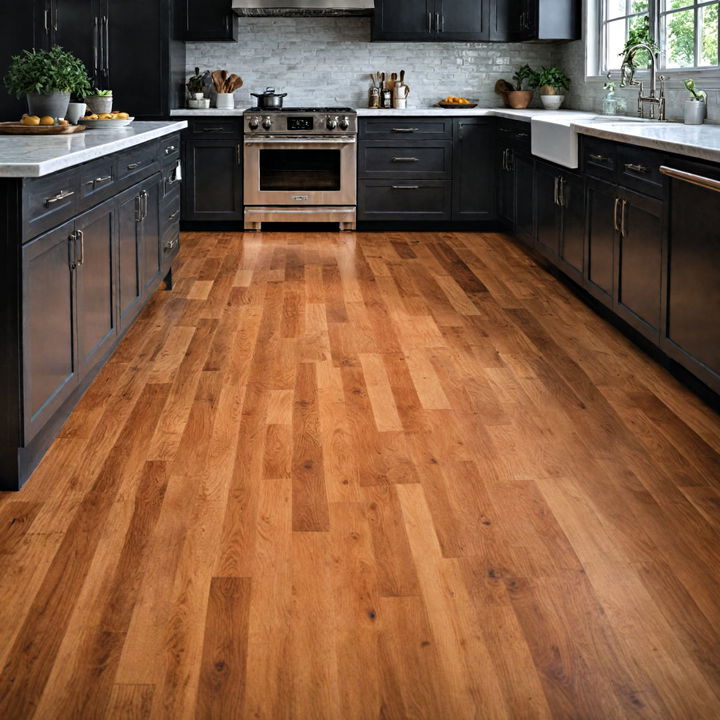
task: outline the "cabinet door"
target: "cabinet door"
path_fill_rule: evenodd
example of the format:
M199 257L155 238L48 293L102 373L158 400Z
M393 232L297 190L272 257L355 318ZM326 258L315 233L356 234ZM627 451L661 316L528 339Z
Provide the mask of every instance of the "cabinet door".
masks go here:
M515 180L516 209L515 218L515 235L527 245L532 245L533 237L533 207L534 199L533 162L531 156L521 152L516 152L513 156L513 160Z
M376 0L373 21L372 40L394 40L399 41L416 40L435 40L435 0Z
M243 216L242 195L242 145L240 139L228 139L210 140L189 138L185 145L185 179L183 183L183 199L182 218L186 221L219 220L241 220Z
M22 251L22 301L24 437L24 444L28 443L50 418L78 384L79 373L76 348L74 306L75 284L75 244L73 238L73 223L69 222L24 245Z
M118 320L120 329L127 327L139 311L141 306L142 292L140 239L141 203L139 190L136 186L124 192L118 197L117 202L118 287Z
M497 179L497 214L509 230L513 231L515 223L515 178L513 168L514 159L512 149L509 144L501 143L497 149L496 161Z
M483 13L484 9L482 0L436 0L436 29L439 41L463 41L468 42L486 39Z
M235 22L231 8L231 3L227 0L186 0L186 20L185 39L198 41L231 41L236 39Z
M99 41L107 16L106 4L92 0L53 0L52 20L53 44L57 44L70 51L82 60L93 82L102 84L107 79L100 74L103 68L100 56Z
M166 99L170 93L169 88L172 82L168 74L168 64L166 60L168 49L169 16L165 2L148 2L144 0L109 0L109 18L107 28L103 28L103 48L109 70L106 80L107 87L113 89L113 108L141 117L161 117L165 112Z
M614 295L614 266L616 214L618 195L616 186L596 180L588 179L586 192L587 214L587 266L586 271L587 287L590 292L603 301L610 304Z
M141 192L143 218L140 224L142 295L146 296L154 291L155 285L159 282L162 256L160 224L160 204L162 181L162 176L158 173L143 184Z
M76 295L78 348L78 358L81 375L89 371L102 359L104 352L117 335L116 313L114 303L114 263L113 228L115 203L111 199L77 218L75 226L77 237L76 241L77 263L76 273L77 291Z
M495 159L494 141L495 133L491 123L486 119L455 118L454 125L453 168L453 220L482 220L492 218L495 214L494 202L495 194L494 173Z
M536 242L539 250L546 254L557 256L559 250L561 222L560 208L557 203L559 182L560 175L555 169L542 163L535 163L535 182Z
M716 391L720 392L720 287L720 205L718 192L679 180L672 180L670 190L670 205L666 320L665 325L668 351L697 374ZM720 182L720 175L715 168L691 166L686 169L696 175Z
M564 264L564 269L574 276L576 280L581 281L583 276L584 266L585 220L585 202L584 179L579 176L568 174L561 177L560 199L562 206L562 214L563 218L560 251L560 257Z
M663 204L659 200L625 190L621 190L620 230L617 236L616 262L615 275L616 297L615 311L632 325L655 341L659 338L662 274L663 227L662 216Z

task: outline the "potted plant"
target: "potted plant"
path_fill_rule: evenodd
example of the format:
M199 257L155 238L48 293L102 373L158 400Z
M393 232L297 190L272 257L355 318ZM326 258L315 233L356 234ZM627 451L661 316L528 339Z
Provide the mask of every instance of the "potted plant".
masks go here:
M7 89L19 98L26 94L30 115L65 118L71 94L82 95L90 88L90 82L84 64L73 54L64 50L59 46L55 46L48 50L25 50L18 55L12 57L4 82Z
M539 90L541 101L545 109L558 110L564 101L564 91L568 90L570 83L570 79L561 69L554 65L548 68L544 67L532 78L531 86L535 87Z
M510 107L516 109L523 109L528 107L532 99L534 92L534 80L537 73L526 64L518 69L512 77L513 83L513 90L506 93L507 102ZM525 89L526 86L532 89Z
M694 79L691 78L684 81L684 85L691 95L685 102L684 107L684 124L697 125L703 124L706 114L707 102L707 94L704 90L700 90L695 87Z
M88 107L94 114L106 114L111 112L113 103L113 99L112 90L101 90L96 88L89 94L85 98Z

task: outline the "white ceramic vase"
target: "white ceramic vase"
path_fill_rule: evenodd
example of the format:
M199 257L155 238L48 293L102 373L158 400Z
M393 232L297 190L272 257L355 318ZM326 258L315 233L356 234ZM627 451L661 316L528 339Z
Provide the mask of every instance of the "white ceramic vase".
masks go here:
M234 98L232 93L217 93L216 100L216 108L221 109L234 109Z
M540 98L544 108L548 110L558 110L561 106L564 100L565 95L557 95L541 94Z

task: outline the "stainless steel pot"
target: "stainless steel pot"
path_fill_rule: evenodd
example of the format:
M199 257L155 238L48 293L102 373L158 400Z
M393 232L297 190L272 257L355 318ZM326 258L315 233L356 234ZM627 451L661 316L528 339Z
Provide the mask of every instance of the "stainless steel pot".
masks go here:
M283 99L288 93L276 93L274 88L270 87L267 87L264 93L251 93L251 95L257 98L257 107L260 109L278 109L283 107Z

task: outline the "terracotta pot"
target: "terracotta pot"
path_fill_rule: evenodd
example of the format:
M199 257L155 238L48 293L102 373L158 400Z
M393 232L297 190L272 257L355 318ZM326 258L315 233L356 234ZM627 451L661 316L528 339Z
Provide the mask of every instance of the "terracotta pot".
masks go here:
M523 90L519 91L515 90L506 94L507 101L509 106L514 109L524 109L528 107L533 97L534 91L530 90Z

